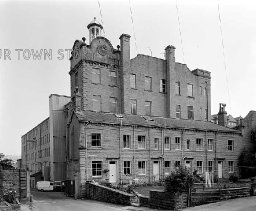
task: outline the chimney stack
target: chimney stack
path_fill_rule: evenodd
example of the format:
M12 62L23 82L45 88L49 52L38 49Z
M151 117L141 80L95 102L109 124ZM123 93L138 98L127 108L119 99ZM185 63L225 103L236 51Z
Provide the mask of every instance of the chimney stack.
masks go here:
M222 126L225 126L226 128L227 124L227 112L225 110L226 104L222 103L219 104L218 120L218 124Z

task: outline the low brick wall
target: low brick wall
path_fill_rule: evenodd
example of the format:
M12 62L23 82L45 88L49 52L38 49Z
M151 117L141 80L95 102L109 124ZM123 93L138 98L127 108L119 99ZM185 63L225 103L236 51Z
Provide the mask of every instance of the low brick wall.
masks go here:
M26 171L24 170L17 169L13 169L11 170L1 170L3 174L3 188L4 190L8 190L11 189L16 191L17 195L17 196L20 200L27 197L27 186L26 175Z
M179 210L187 207L187 194L180 194L172 195L169 193L163 191L153 190L155 191L150 191L150 196L149 201L150 207L160 209L164 209Z
M131 199L133 196L134 195L130 194L114 189L100 185L96 184L89 183L85 183L85 197L91 199L105 202L117 204L127 205L131 205Z

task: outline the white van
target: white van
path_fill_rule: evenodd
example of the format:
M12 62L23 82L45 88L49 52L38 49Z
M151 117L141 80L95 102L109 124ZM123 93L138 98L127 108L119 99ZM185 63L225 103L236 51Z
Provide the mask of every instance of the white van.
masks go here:
M37 190L44 191L53 191L53 182L47 181L38 181L36 185Z

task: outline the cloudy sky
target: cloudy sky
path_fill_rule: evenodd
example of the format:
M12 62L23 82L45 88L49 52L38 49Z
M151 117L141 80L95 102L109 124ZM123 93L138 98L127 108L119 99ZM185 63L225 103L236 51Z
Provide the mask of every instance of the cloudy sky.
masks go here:
M253 1L207 0L108 0L36 1L8 1L0 0L0 97L0 152L7 154L20 154L20 141L22 135L48 117L48 98L50 94L57 94L70 95L68 50L72 47L75 40L84 37L88 38L87 24L95 17L103 23L106 37L111 41L114 47L119 44L119 36L123 33L131 34L131 57L135 57L138 53L150 55L151 51L154 57L164 58L164 48L168 45L174 45L176 49L176 62L186 63L191 70L198 68L210 71L212 75L212 114L217 113L219 102L227 103L227 111L235 117L240 115L244 117L249 111L256 109L256 91L255 87L256 71L256 5ZM38 57L34 58L32 54L42 49L46 55L39 60ZM222 34L220 28L218 5L219 4ZM58 54L58 50L64 53L62 57ZM222 38L223 40L225 58L223 55ZM100 14L99 3L101 10L102 17Z

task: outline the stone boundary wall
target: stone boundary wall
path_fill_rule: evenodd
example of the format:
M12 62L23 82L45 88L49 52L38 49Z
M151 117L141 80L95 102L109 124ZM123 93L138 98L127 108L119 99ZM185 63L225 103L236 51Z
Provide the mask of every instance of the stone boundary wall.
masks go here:
M246 197L250 196L251 187L243 187L239 188L231 188L215 190L200 191L196 192L192 192L191 199L191 205L194 206L200 205L202 204L211 203L219 201L224 200L235 198Z
M246 186L248 187L233 188L221 189L211 189L194 192L191 193L191 206L196 206L204 204L211 203L219 201L224 200L235 198L246 197L250 196L251 188L251 187ZM151 192L150 190L149 205L150 207L160 209L166 209L177 210L182 209L188 206L188 200L187 196L188 196L186 193L174 195L169 195L171 194L163 191L153 190ZM142 201L141 206L146 206L146 201Z
M16 191L17 196L19 199L20 200L27 197L27 185L26 172L25 170L17 169L13 169L9 170L1 170L3 174L3 189L6 190L12 189L12 190Z
M87 183L85 183L85 197L89 199L100 201L117 204L127 205L131 205L131 200L133 196L134 195L124 192L114 189L97 184Z
M188 202L187 194L184 193L180 194L172 195L169 193L162 191L156 190L152 190L154 191L150 191L150 195L149 202L150 207L158 209L162 209L179 210L187 207L187 200Z

